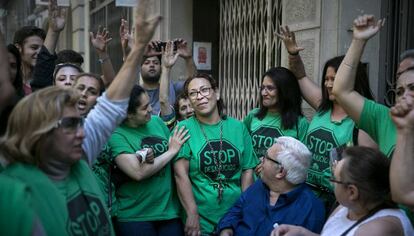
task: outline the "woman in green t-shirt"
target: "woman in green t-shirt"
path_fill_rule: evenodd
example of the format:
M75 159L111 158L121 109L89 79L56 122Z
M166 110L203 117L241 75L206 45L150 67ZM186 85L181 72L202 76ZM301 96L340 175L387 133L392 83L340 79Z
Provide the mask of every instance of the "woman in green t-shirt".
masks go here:
M212 234L219 220L240 196L242 190L246 189L253 181L253 168L257 165L258 161L254 154L250 136L245 126L240 121L223 115L222 112L223 104L220 97L216 81L207 74L198 74L188 80L185 84L184 90L187 95L194 110L195 115L178 123L178 127L184 126L188 129L191 137L183 146L178 154L174 164L175 178L179 197L186 213L185 228L186 235Z
M244 118L243 122L246 126L251 136L254 149L257 157L262 157L265 153L274 143L276 139L281 136L291 136L303 142L308 126L308 122L302 113L301 104L302 102L300 88L294 74L289 70L283 67L274 67L265 72L262 78L262 84L260 88L261 95L260 98L260 107L253 110Z
M117 168L112 173L115 178L124 175L124 181L116 188L117 211L116 225L120 235L183 235L182 223L179 217L180 208L178 199L176 194L170 161L178 152L185 141L189 138L184 128L174 129L171 136L167 127L159 117L151 115L152 109L149 96L142 87L135 85L132 90L128 106L127 118L113 133L108 143L111 154L106 156L111 162L116 164Z
M333 84L335 79L336 73L344 57L340 56L332 58L325 63L322 73L321 84L320 88L310 78L306 76L304 65L298 52L304 49L297 46L294 33L287 27L281 27L281 35L277 35L283 40L289 54L289 66L297 79L304 99L317 111L309 125L305 139L305 143L313 154L312 159L311 166L308 173L307 183L314 188L314 192L325 202L326 212L330 212L335 201L335 197L333 193L333 187L329 181L331 174L329 166L329 153L332 149L340 146L355 145L360 145L373 147L377 147L376 143L363 131L355 128L355 124L343 108L336 101L332 93ZM360 62L358 66L357 78L354 87L359 93L364 95L367 99L374 99L370 90L367 73Z

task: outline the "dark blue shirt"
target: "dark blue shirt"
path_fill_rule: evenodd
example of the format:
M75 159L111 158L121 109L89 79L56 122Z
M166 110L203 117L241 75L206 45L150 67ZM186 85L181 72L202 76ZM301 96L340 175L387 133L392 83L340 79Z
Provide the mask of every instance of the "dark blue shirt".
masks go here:
M270 189L259 179L243 193L235 204L223 217L220 221L217 227L219 232L226 228L232 228L235 235L270 235L275 223L296 225L304 227L316 233L320 233L324 224L325 212L323 204L305 184L301 184L291 191L285 194L281 194L274 206L270 205L269 195Z

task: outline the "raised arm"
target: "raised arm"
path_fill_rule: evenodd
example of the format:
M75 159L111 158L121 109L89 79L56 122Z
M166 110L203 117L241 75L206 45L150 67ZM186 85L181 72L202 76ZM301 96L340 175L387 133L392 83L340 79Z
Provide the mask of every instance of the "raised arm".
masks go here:
M186 73L185 78L187 79L191 77L197 73L197 70L193 59L191 50L188 46L187 41L184 40L182 38L173 40L177 42L177 55L178 53L180 57L184 59L186 68Z
M195 236L200 235L200 224L198 210L197 206L195 202L194 195L192 191L192 186L189 177L189 161L185 159L180 159L174 163L174 172L177 189L178 195L182 205L183 206L187 216L185 226L185 231L186 235Z
M125 19L121 19L121 23L119 31L120 35L121 46L123 55L123 61L125 61L128 54L131 49L133 44L134 44L134 40L130 31L129 24Z
M306 76L306 74L303 62L299 54L300 51L304 50L304 48L297 45L295 37L295 33L290 31L288 26L280 27L280 33L276 33L277 37L279 37L284 43L289 55L288 57L289 61L289 68L295 75L298 81L301 91L303 97L309 105L315 109L317 109L322 101L322 97L321 90L317 84L311 79Z
M376 21L373 15L363 15L354 20L353 37L350 47L347 52L343 61L338 69L335 79L332 91L336 100L344 109L356 123L359 123L360 115L362 111L364 103L364 97L354 90L357 68L367 41L377 33L385 22L381 20Z
M139 5L136 10L134 44L129 54L117 75L107 90L107 94L108 98L112 100L116 100L127 99L130 95L132 88L136 81L136 77L138 73L138 67L142 64L143 58L144 53L148 43L153 36L156 28L161 19L161 16L148 17L150 6L149 0L140 0Z
M53 73L55 66L55 62L57 58L55 51L60 32L65 28L66 9L58 6L56 0L50 0L48 14L49 14L48 29L44 44L41 49L37 57L37 61L35 66L33 70L32 80L30 83L33 91L46 87L53 85Z
M407 96L406 99L401 99L391 110L391 116L397 128L397 141L395 150L392 158L390 170L390 182L392 197L394 201L407 205L414 209L414 171L411 170L414 168L414 102L412 96Z
M176 129L174 130L169 142L169 147L167 151L153 160L153 163L141 162L138 159L135 154L122 154L115 158L115 161L118 167L127 175L134 180L139 181L150 177L158 172L166 165L170 162L173 157L177 154L180 149L182 145L190 136L186 136L189 130L184 130L184 127L182 127L178 130Z
M66 12L66 8L59 7L57 4L57 0L49 0L49 7L48 9L49 21L48 23L49 25L46 37L44 43L44 45L50 54L54 54L56 48L57 42L59 38L60 32L64 29L65 25Z
M136 81L136 77L138 73L138 69L141 64L145 50L149 41L152 37L159 22L162 18L159 16L148 18L147 14L151 10L150 0L139 0L135 22L136 27L135 42L130 54L129 55L111 84L102 97L98 98L98 102L95 106L89 113L84 124L85 136L82 146L91 166L114 130L122 121L126 116L126 112L130 93Z
M170 77L170 73L172 68L176 62L178 58L179 54L175 53L174 52L173 42L169 41L166 45L165 49L162 50L163 54L162 55L162 62L161 64L162 68L160 80L159 100L160 104L160 115L163 116L167 116L172 114L173 110L169 102L169 93Z
M109 37L109 32L104 28L99 27L97 32L95 36L92 31L91 33L90 31L90 40L98 55L100 64L101 64L101 68L103 76L103 79L105 87L109 86L113 80L115 76L115 72L112 64L111 59L107 51L107 47L108 43L113 39Z

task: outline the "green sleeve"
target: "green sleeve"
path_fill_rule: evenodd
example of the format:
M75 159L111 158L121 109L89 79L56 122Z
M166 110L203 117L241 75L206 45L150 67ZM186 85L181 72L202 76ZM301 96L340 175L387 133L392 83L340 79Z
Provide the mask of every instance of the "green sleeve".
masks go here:
M24 184L14 180L5 176L0 176L0 186L2 186L2 190L0 192L0 235L32 235L35 214L31 207L28 188Z
M170 135L170 131L165 123L160 117L156 116L155 117L154 115L155 119L162 129L164 133L163 137L164 136L165 137L169 137Z
M374 101L365 98L363 109L359 121L358 127L368 133L374 140L378 144L380 149L383 153L389 157L391 156L396 144L396 128L393 122L389 113L389 108Z
M251 128L252 116L252 112L251 112L243 119L243 123L246 127L249 132L250 132Z
M309 123L306 117L301 117L298 123L298 139L303 143L305 143L305 137L307 133L307 130L309 126Z
M111 137L109 141L109 144L112 151L112 155L111 159L113 160L118 156L121 154L132 154L136 152L138 150L133 150L133 149L126 137L119 132L115 131Z
M246 127L243 125L242 127L243 131L242 131L244 139L244 146L243 159L241 160L241 164L242 170L251 169L255 168L259 162L258 158L257 158L255 152L254 154L252 142L249 132L248 132Z

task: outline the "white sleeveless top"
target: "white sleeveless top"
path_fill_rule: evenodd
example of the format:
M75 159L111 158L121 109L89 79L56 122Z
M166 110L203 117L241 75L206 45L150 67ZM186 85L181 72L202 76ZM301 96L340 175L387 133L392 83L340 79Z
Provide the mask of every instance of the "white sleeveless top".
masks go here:
M340 235L353 225L357 221L353 220L349 220L347 217L348 212L348 208L342 206L334 215L330 216L324 226L322 231L321 236L325 236ZM366 219L356 226L349 232L348 232L347 236L353 236L358 228L363 224L373 220L380 217L388 216L392 216L397 217L400 221L404 231L404 235L409 236L414 236L414 230L412 225L408 218L402 210L398 209L384 209L379 211L370 217Z

